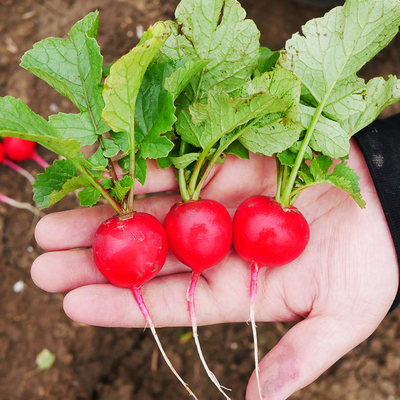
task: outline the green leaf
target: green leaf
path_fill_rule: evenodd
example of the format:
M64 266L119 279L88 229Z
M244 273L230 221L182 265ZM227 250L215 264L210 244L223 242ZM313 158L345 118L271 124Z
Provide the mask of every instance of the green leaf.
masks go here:
M365 81L355 75L354 76L342 81L336 85L327 101L323 111L326 116L337 121L345 121L352 117L352 115L362 113L364 112L366 105L364 99Z
M103 153L104 157L111 158L115 156L119 153L120 149L118 145L112 140L104 138L102 140L104 147Z
M100 52L100 48L96 40L97 36L99 21L98 11L90 13L84 18L73 26L70 31L69 35L75 48L77 55L77 66L84 96L85 103L85 107L80 109L82 112L87 111L91 114L92 121L96 131L106 131L108 130L101 118L101 113L104 107L104 103L102 95L102 88L101 84L103 59Z
M55 38L48 38L34 44L33 48L25 53L21 60L21 66L49 84L52 87L61 94L66 97L79 108L84 108L86 104L81 84L77 70L77 56L75 48L72 42L67 39Z
M257 64L259 51L259 32L254 22L245 18L246 13L236 0L183 0L178 6L175 14L182 34L178 34L178 27L175 28L173 33L166 43L162 50L162 55L175 59L182 59L183 55L196 57L200 60L209 60L200 77L196 76L190 83L192 89L189 103L207 97L208 90L217 84L229 93L239 88L245 81L249 80L253 71Z
M166 157L170 152L174 146L172 141L165 136L161 136L161 137L154 133L148 135L141 141L140 146L140 152L142 157L154 159Z
M81 206L87 207L91 207L93 206L100 200L101 194L98 190L92 187L87 187L78 193L78 195L80 202Z
M347 0L344 6L334 8L323 17L311 20L302 27L303 35L295 34L287 42L280 60L281 65L293 71L300 79L318 103L324 106L331 103L332 97L338 97L335 91L339 87L343 87L350 82L354 82L357 78L355 74L371 59L390 42L397 33L400 22L400 3L396 0ZM352 88L357 92L360 86L356 85Z
M313 177L316 181L321 180L325 180L329 173L329 170L332 165L332 161L329 157L322 155L317 156L319 157L314 158L311 160L309 169Z
M43 349L37 356L36 359L36 363L38 370L42 371L48 369L52 367L56 359L56 357L51 351L47 349Z
M359 183L359 178L355 172L349 167L345 161L343 161L335 167L332 173L328 178L328 182L337 187L347 192L361 208L365 208L365 203L360 192Z
M113 64L111 68L110 75L106 78L104 88L103 95L105 102L105 107L102 113L102 117L115 132L127 132L131 138L134 136L135 116L135 111L136 101L143 78L147 68L168 36L169 32L165 24L161 23L157 23L147 31L146 36L148 40L132 49L129 53L125 55ZM135 149L130 148L130 151L135 151Z
M258 61L258 65L257 67L258 73L262 74L266 72L271 71L273 67L274 67L280 56L280 52L278 51L273 51L266 47L261 47L260 50Z
M98 11L89 14L71 28L70 34L71 40L58 38L49 38L36 43L33 48L25 53L20 65L47 82L52 87L71 101L83 112L90 110L99 129L103 129L100 114L104 103L101 95L102 57L96 40L98 25Z
M367 83L366 93L364 97L365 101L365 109L361 112L354 114L349 118L341 123L342 127L351 135L353 135L374 121L385 108L400 100L400 80L395 77L396 76L389 75L387 81L380 77L372 79Z
M134 184L134 180L128 175L126 175L122 177L122 178L119 182L121 186L121 187L130 189L129 188Z
M126 132L110 132L110 136L114 141L114 142L119 148L123 153L127 153L129 149L129 138Z
M169 76L165 81L165 88L172 94L174 99L178 98L181 93L195 76L201 72L208 63L208 61L189 58L184 65L180 67Z
M289 166L294 166L296 158L301 146L302 142L298 141L298 142L294 143L291 147L282 152L277 154L278 159L280 160L281 164ZM307 146L305 154L304 159L310 160L313 158L313 154L311 148Z
M69 160L55 160L52 166L47 167L44 173L38 174L36 180L33 185L34 200L40 208L45 208L51 206L59 201L69 193L81 188L88 186L88 182L83 177L79 175L74 165Z
M82 146L94 144L98 138L98 134L104 133L108 130L107 126L104 131L96 131L91 120L89 112L84 112L79 114L70 114L60 113L49 116L49 123L59 132L61 137L69 139L74 139L80 142Z
M364 82L355 75L359 70L392 40L397 33L400 22L400 3L396 0L347 0L344 6L334 8L321 18L311 20L302 27L302 35L298 33L288 40L279 60L280 65L292 71L301 80L304 87L303 93L308 104L315 105L315 109L310 108L300 116L304 127L317 130L309 135L311 148L334 158L347 155L350 147L344 136L349 136L351 132L346 132L342 127L348 128L345 121L342 125L331 124L323 114L333 120L344 121L351 119L355 129L357 117L362 114L366 121L376 118L376 109L381 110L386 103L382 97L378 107L367 108L367 103L363 95L367 89Z
M315 179L311 173L310 170L309 166L303 161L301 165L300 169L298 172L298 176L304 181L305 185L311 186L316 183L314 181Z
M248 82L243 86L242 91L244 94L248 96L259 93L268 93L272 96L282 100L286 105L285 115L293 121L296 121L298 113L299 100L301 91L301 81L291 72L283 68L277 68L272 71L259 76Z
M178 112L177 119L175 126L177 133L182 139L184 141L196 147L202 147L199 140L199 136L201 136L201 131L199 131L199 127L193 123L191 114L190 114L189 110L185 109Z
M110 70L113 63L113 62L107 65L103 65L102 68L102 75L105 79L110 73Z
M140 157L136 157L135 162L136 174L136 178L143 186L145 183L146 178L147 166L146 161L142 158Z
M127 172L129 169L129 155L128 155L118 160L118 164L122 170L123 172Z
M93 170L105 171L108 164L108 159L104 156L103 151L100 146L92 156L88 158L88 162L89 162Z
M162 157L164 158L159 158L156 160L158 165L161 169L165 169L170 167L172 164L170 157Z
M200 154L198 153L186 153L186 154L179 156L173 157L169 157L172 163L176 169L180 169L185 168L198 159Z
M101 112L104 106L101 83L102 75L102 64L103 60L96 40L99 20L98 11L90 13L72 27L69 33L71 40L66 39L50 38L35 44L33 48L25 53L21 61L21 65L46 82L60 93L72 101L80 110L82 114L60 114L50 117L51 124L58 129L62 137L76 139L83 145L93 144L97 140L97 136L110 130L101 118Z
M235 141L229 145L225 151L226 154L231 154L241 159L249 159L249 152L238 140Z
M141 154L143 158L153 158L166 157L174 144L166 137L160 137L160 135L171 130L176 119L175 114L174 100L172 94L167 91L164 87L165 78L171 74L172 68L170 64L165 63L151 65L145 74L137 99L135 113L135 120L137 124L135 128L135 135L136 141L140 146Z
M275 97L268 92L253 94L246 98L232 98L219 87L214 87L209 93L207 104L196 103L190 107L190 112L192 116L192 122L197 125L192 130L184 131L182 125L177 124L176 128L182 139L190 143L195 144L193 140L188 136L193 133L203 149L210 146L217 141L224 135L230 132L239 126L244 124L256 118L269 113L286 112L289 106L281 98Z
M279 153L291 146L295 142L297 141L302 130L301 125L285 117L278 117L280 116L275 114L262 117L249 127L249 129L238 139L250 152L271 156L274 154Z
M313 150L322 152L324 154L335 159L346 156L349 152L350 148L349 136L347 132L341 127L339 123L325 117L321 116L315 126L315 128L309 144ZM304 105L300 105L299 121L306 130L309 127L315 113L315 109Z
M273 96L283 102L287 107L279 113L263 115L248 127L250 128L238 139L246 148L252 152L270 156L273 154L281 152L289 147L297 141L302 130L301 126L296 122L298 111L298 105L301 88L301 83L290 71L280 68L278 68L273 71L262 75L245 84L243 90L248 94L253 94L266 90Z
M0 137L5 137L9 136L16 137L37 142L43 146L56 153L67 158L80 162L84 161L82 153L80 151L80 143L75 140L62 138L57 130L53 127L43 118L34 112L20 100L8 96L0 98Z

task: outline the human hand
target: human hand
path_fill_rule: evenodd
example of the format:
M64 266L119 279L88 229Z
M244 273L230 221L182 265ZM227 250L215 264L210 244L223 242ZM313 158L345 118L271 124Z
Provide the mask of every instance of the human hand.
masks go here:
M389 231L369 173L359 150L353 145L349 163L361 175L360 186L368 207L363 211L343 192L325 185L305 191L295 204L310 223L311 236L309 245L301 257L287 266L268 270L262 268L259 278L259 290L256 305L257 321L299 321L268 354L261 362L260 369L263 394L270 400L282 400L314 380L338 359L365 339L374 331L386 314L394 298L398 283L397 260ZM32 278L38 286L50 292L68 292L64 301L65 312L73 319L83 323L106 326L143 327L145 322L129 291L108 285L94 265L90 247L94 232L102 221L114 213L107 205L90 209L82 209L53 214L42 219L37 226L36 237L39 245L50 252L39 257L32 266ZM249 316L249 294L250 268L232 249L224 261L218 266L204 272L198 286L196 295L198 322L203 325L208 324L247 321ZM273 195L275 182L273 160L253 155L251 161L229 157L224 165L218 167L202 193L204 198L212 198L225 204L232 214L239 203L250 195L261 194ZM156 326L171 326L190 325L185 293L190 277L190 271L170 255L159 277L143 286L143 295ZM173 195L161 195L136 201L136 209L150 213L162 220L170 207L180 197ZM141 192L172 190L176 187L173 171L161 171L151 167L148 182ZM249 382L246 398L250 400L258 398L254 373Z

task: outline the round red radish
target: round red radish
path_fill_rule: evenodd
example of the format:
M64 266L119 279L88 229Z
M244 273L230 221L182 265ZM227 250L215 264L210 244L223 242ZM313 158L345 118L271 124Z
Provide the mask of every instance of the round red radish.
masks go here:
M100 225L95 234L93 244L93 252L95 264L106 279L116 286L128 288L139 287L145 282L156 276L164 264L168 251L168 243L164 228L160 222L150 214L137 212L129 216L115 216L105 221Z
M2 163L4 161L5 157L3 145L0 141L0 163Z
M3 142L5 155L10 159L18 162L25 161L34 157L36 144L35 142L13 137L6 137Z
M212 200L199 200L175 204L171 209L165 218L164 225L167 234L170 251L183 263L191 268L194 272L199 274L204 270L218 264L227 255L232 243L232 221L228 212L224 206L217 202Z
M234 246L237 252L241 257L250 262L255 262L259 266L278 267L289 263L297 258L305 249L309 240L310 233L308 223L302 214L294 207L284 207L273 199L265 196L253 196L244 201L238 208L233 220L233 240Z

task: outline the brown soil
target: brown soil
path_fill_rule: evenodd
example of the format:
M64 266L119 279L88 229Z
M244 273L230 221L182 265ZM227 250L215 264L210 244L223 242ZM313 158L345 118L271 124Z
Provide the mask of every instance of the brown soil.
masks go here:
M150 334L139 330L99 328L79 325L69 320L62 311L62 295L47 294L36 288L29 277L30 264L40 252L33 238L33 228L36 222L29 213L0 205L0 264L2 275L0 286L0 400L74 400L117 400L184 399L185 395L159 358ZM0 0L0 95L10 94L21 98L36 111L46 117L52 110L73 111L67 101L17 65L21 55L37 41L48 36L64 36L70 26L89 11L97 8L101 10L101 25L99 39L106 63L125 53L137 41L136 30L139 25L145 27L159 19L171 18L177 1L147 0L88 0L84 2L73 0ZM374 335L340 361L312 385L292 396L293 399L312 400L389 400L400 399L398 376L400 369L400 309L387 317ZM244 324L200 328L200 332L209 362L223 382L231 387L238 398L243 398L247 380L252 370L250 329ZM251 18L255 19L262 33L262 43L278 50L287 38L308 19L321 14L321 10L294 4L290 0L270 1L245 0L244 5ZM173 361L201 399L216 399L215 392L204 377L191 342L185 341L187 329L161 329L160 334L169 354L173 354ZM364 69L365 77L398 72L400 57L400 38ZM1 166L0 181L1 191L18 200L31 201L31 188L24 180ZM263 353L271 348L288 329L290 325L278 324L260 324L259 332ZM58 358L51 369L39 373L35 372L35 357L44 348L50 349ZM72 196L53 209L60 210L78 206ZM14 293L13 286L18 279L26 282L23 293ZM39 169L32 163L26 163L26 167L34 173ZM42 155L49 160L52 156L43 150ZM397 106L387 113L400 111Z

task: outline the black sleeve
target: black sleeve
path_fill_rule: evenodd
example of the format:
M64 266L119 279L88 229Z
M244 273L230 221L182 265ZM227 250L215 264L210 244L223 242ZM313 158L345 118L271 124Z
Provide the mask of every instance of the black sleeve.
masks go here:
M378 120L373 123L357 134L355 138L364 156L372 178L384 212L392 237L400 266L400 113L394 116L384 120ZM391 311L400 304L400 287L391 309Z

